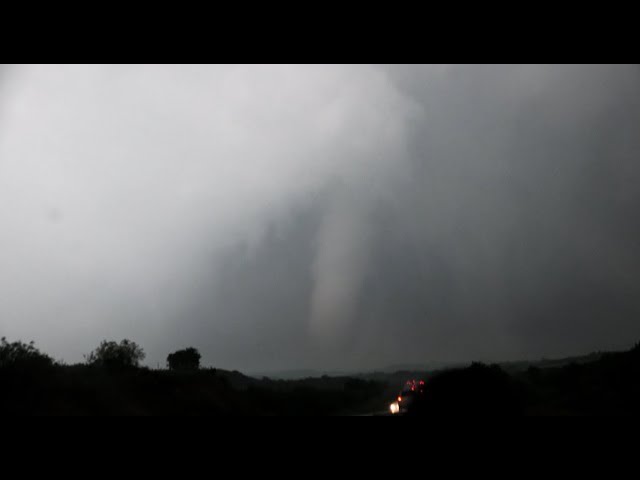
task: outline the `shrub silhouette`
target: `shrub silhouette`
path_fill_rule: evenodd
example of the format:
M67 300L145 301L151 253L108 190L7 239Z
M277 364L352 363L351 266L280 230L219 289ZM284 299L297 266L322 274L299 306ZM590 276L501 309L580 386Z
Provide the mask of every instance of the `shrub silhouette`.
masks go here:
M87 363L91 365L112 369L121 369L138 367L140 363L146 356L143 349L133 341L125 339L118 343L114 341L102 341L100 345L86 357Z
M497 365L488 366L480 363L474 363L470 367L446 371L436 375L427 381L423 397L413 407L409 414L419 415L436 414L464 416L475 415L516 415L524 413L517 389L510 376Z
M7 368L16 367L25 370L37 369L49 367L54 364L53 360L47 355L40 352L35 346L33 341L28 344L20 341L12 342L8 342L4 336L0 340L0 368Z
M198 370L200 367L200 363L201 355L198 350L192 347L174 352L167 357L167 364L169 369L174 370Z

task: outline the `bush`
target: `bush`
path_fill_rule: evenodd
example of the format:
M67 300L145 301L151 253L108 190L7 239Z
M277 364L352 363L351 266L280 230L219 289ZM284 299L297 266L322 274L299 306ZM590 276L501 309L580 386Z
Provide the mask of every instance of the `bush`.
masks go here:
M435 375L426 384L423 397L418 401L409 413L419 415L454 415L458 416L481 415L518 415L523 413L519 391L509 375L496 365L489 366L479 363L474 363L470 367L445 371Z
M143 349L134 342L126 339L118 343L114 341L104 341L93 351L86 357L87 363L91 365L113 369L136 368L146 356Z
M179 350L167 356L167 364L169 369L174 370L196 370L200 368L200 363L201 355L198 350L192 347L186 348L188 349Z
M20 341L9 343L4 336L0 340L0 368L14 367L18 367L22 369L33 369L50 367L54 364L53 360L47 355L40 352L35 346L33 341L28 344Z

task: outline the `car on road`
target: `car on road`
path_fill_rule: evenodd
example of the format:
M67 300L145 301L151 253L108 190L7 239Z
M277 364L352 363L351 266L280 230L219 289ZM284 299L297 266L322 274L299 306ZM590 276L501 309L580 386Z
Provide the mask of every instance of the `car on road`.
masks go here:
M396 400L390 404L390 412L393 414L404 414L408 412L411 407L424 393L425 381L412 379L407 381L398 395Z

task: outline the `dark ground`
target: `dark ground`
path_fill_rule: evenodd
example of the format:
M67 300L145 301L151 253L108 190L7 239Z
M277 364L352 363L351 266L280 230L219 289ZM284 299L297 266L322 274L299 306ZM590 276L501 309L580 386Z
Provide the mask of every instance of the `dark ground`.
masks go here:
M627 352L593 354L579 359L531 364L484 365L479 364L436 372L397 372L393 374L369 374L356 377L324 377L290 380L255 379L237 372L209 369L187 372L133 368L114 370L85 365L64 366L44 363L5 365L0 368L0 415L352 415L388 411L388 407L407 378L425 378L426 391L409 415L626 415L640 413L640 345Z

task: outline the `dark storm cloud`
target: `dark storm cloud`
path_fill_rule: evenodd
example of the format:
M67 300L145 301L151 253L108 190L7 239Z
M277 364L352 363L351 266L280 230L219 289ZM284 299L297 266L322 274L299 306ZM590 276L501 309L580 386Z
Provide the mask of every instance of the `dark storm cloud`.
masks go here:
M400 171L387 185L387 194L370 200L370 211L361 215L369 225L366 239L360 240L357 247L367 252L357 288L352 289L351 327L336 339L342 349L320 347L301 331L288 337L293 341L272 364L284 368L289 351L305 365L364 367L404 361L498 359L572 354L597 349L626 347L640 338L640 290L638 286L640 225L637 214L640 173L638 166L640 112L638 70L634 67L461 67L451 66L434 71L429 67L391 67L388 71L399 90L421 108L421 118L409 126L407 158L395 160ZM305 255L279 259L292 272L299 271L311 261ZM295 235L283 235L289 249L309 251L309 245ZM291 319L291 332L305 323L303 306ZM255 288L264 296L272 289L268 281ZM269 307L255 319L274 315ZM226 302L221 300L217 314L224 314ZM273 258L268 246L261 255ZM246 298L255 298L251 288ZM266 341L273 346L284 341Z
M442 342L443 335L425 335L425 343L434 342L431 351L454 352L456 357L474 355L488 357L573 353L591 349L626 346L640 338L638 272L639 263L637 218L640 142L637 134L640 123L639 78L636 67L524 67L453 67L437 92L406 83L404 88L429 111L438 115L432 123L415 124L411 179L402 191L409 192L398 211L414 211L418 219L413 230L430 255L439 255L446 263L454 290L446 296L454 313L448 342ZM433 278L433 286L415 297L427 298L440 290L437 276ZM429 262L419 262L428 272Z
M182 66L32 66L12 67L1 105L4 122L0 135L0 219L6 232L0 240L0 285L7 299L1 307L2 332L12 337L34 338L44 348L68 359L77 359L102 338L129 336L146 346L152 364L163 359L176 326L189 333L192 293L213 274L220 286L225 281L215 274L225 263L225 249L245 244L250 252L258 249L270 223L285 221L293 205L310 202L330 184L337 183L350 190L364 178L372 177L371 187L380 189L385 171L402 147L406 113L412 109L381 71L369 66ZM328 298L325 262L332 263L336 241L328 242L313 281L322 286L314 297ZM350 298L341 298L342 307L334 310L344 324ZM343 238L356 243L359 232L345 229ZM238 355L220 358L223 363L239 363ZM215 353L217 345L204 342L203 351ZM225 322L225 315L212 315L213 321Z
M103 337L133 337L146 347L153 365L174 348L195 344L208 364L254 371L297 368L351 369L430 360L500 359L570 354L626 346L640 339L639 180L640 70L634 66L477 66L283 67L38 67L14 70L0 87L0 171L3 268L0 285L7 298L0 310L0 333L36 339L58 356L75 360Z

